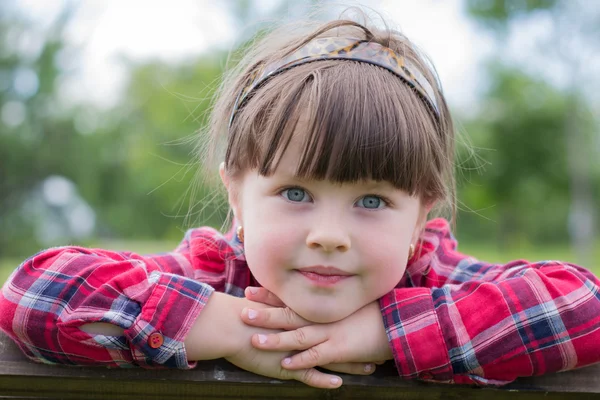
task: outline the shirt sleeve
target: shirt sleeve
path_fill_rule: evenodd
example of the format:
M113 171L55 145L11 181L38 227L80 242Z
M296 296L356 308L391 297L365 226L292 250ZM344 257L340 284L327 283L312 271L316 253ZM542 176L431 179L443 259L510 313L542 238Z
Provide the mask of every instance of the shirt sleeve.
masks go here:
M408 267L405 277L399 286L380 300L384 322L398 371L402 377L453 383L506 384L521 376L529 376L578 368L600 361L600 309L599 280L590 271L572 264L555 261L530 262L519 260L504 265L484 263L456 251L456 243L445 220L437 219L428 223L423 239Z
M131 253L72 247L51 248L28 259L17 268L4 285L0 297L0 328L11 337L31 360L49 364L102 365L112 367L180 368L185 369L195 367L195 362L188 362L184 345L185 337L215 288L221 290L228 285L224 259L225 241L214 240L218 233L208 228L190 230L175 252L146 256ZM80 329L82 325L95 322L109 323L124 329L124 336L110 336L89 334Z

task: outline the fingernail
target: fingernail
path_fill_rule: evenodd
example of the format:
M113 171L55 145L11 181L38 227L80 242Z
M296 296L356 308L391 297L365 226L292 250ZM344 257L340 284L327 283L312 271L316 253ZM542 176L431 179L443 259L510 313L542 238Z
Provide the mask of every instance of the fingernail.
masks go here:
M248 318L251 320L255 319L257 316L257 311L252 309L248 309Z
M372 365L370 364L366 364L364 367L364 371L366 372L370 372L372 369Z
M266 335L260 334L258 334L258 339L260 344L265 344L267 340L267 339Z
M248 288L251 294L256 295L258 293L258 289L254 287L250 287Z
M289 358L285 358L283 361L285 365L290 365L291 363L291 358L287 357Z
M339 382L339 378L331 378L330 381L332 385L337 385Z

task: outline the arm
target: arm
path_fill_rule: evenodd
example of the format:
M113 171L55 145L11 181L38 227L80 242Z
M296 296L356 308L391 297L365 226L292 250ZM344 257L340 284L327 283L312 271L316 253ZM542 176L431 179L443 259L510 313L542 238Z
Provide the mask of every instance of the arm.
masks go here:
M402 377L462 383L505 384L521 376L529 376L576 368L600 361L600 352L597 347L600 336L600 301L597 295L599 282L589 271L571 264L552 261L533 263L517 261L504 265L481 263L456 251L456 242L452 237L446 222L435 220L430 223L424 237L422 255L408 267L408 283L418 287L396 288L380 300L385 327L399 373Z
M225 286L225 274L215 269L217 264L206 253L203 260L197 260L190 254L199 254L197 246L207 241L212 233L201 229L190 231L176 252L144 257L130 253L122 253L76 247L51 248L30 258L17 268L5 284L0 295L0 328L13 338L28 357L38 362L83 365L125 366L132 364L147 367L163 367L191 368L195 363L189 362L184 341L197 318L208 303L215 287ZM203 353L201 348L192 349L199 359L210 358L213 354ZM191 277L207 275L209 284L199 282ZM205 335L219 332L207 329ZM216 347L210 347L214 351L222 351Z

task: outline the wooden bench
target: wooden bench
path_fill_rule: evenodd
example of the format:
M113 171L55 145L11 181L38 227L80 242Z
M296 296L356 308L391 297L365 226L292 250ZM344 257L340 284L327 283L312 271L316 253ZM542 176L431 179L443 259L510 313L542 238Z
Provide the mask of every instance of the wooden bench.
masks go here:
M246 398L253 399L295 399L299 398L322 399L503 399L575 399L600 398L600 364L578 370L532 378L522 378L509 385L499 388L433 384L399 379L392 363L380 366L374 375L367 377L343 375L344 385L339 389L330 391L315 389L296 382L270 379L241 370L223 360L201 362L197 368L190 371L168 370L116 369L41 365L27 360L9 338L0 333L0 398L55 399L109 399L113 400L154 399L224 399Z

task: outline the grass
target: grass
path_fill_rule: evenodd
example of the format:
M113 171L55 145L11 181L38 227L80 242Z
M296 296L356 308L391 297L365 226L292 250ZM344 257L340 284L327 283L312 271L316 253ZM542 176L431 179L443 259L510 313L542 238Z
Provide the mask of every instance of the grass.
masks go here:
M571 249L567 246L538 246L536 247L529 245L514 246L508 249L500 250L492 244L484 243L469 243L467 244L462 241L459 248L461 252L471 255L481 260L497 263L504 263L512 260L521 259L525 259L530 261L551 260L558 260L570 262L576 262L576 258ZM155 253L169 251L175 248L177 243L173 242L155 241L103 241L105 242L94 243L92 247L104 248L117 251L124 250L132 251L141 254ZM12 272L26 257L26 256L21 259L15 258L0 258L0 282L4 282ZM597 275L600 275L600 265L587 265L585 266ZM596 260L600 259L600 245L595 247L591 259Z
M13 259L9 259L8 258L4 259L0 259L0 282L5 282L6 280L15 268L19 265L22 260Z

